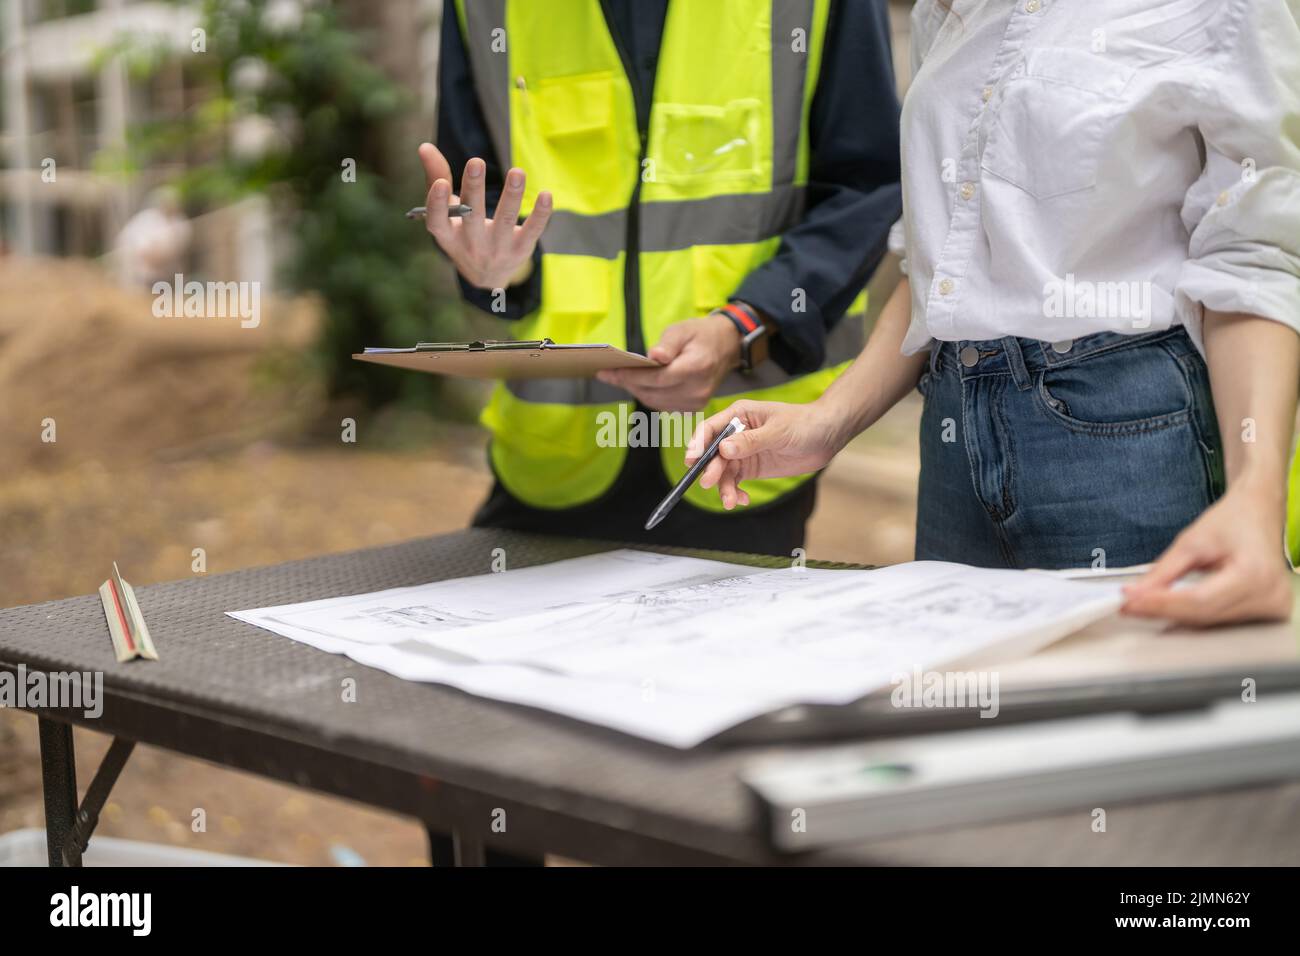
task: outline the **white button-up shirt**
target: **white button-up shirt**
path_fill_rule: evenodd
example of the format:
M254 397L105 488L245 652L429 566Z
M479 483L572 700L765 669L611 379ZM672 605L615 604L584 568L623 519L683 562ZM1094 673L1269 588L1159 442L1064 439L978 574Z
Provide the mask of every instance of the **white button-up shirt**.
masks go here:
M953 14L935 0L919 0L912 13L913 79L902 112L904 216L890 239L912 281L912 323L902 349L909 354L927 347L931 340L982 340L1012 335L1054 342L1103 331L1137 334L1184 324L1199 344L1202 308L1258 315L1300 327L1300 0L952 0Z

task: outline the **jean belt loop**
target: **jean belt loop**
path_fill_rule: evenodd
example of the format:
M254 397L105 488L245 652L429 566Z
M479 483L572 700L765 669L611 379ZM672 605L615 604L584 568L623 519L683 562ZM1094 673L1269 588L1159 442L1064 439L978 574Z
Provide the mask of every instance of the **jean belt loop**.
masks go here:
M1029 389L1032 383L1024 358L1019 340L1013 336L1008 336L1001 340L1007 359L1008 368L1018 389L1022 391Z
M929 361L929 370L932 375L937 374L940 352L943 346L942 342L938 340L932 340Z

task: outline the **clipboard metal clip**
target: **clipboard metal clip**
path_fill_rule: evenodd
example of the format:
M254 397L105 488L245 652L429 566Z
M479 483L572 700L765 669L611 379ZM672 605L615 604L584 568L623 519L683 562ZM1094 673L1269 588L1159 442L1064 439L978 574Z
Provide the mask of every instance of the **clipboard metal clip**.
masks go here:
M440 343L420 342L415 347L415 351L465 351L476 352L483 351L534 350L552 347L556 344L549 337L538 340L481 340L464 343Z

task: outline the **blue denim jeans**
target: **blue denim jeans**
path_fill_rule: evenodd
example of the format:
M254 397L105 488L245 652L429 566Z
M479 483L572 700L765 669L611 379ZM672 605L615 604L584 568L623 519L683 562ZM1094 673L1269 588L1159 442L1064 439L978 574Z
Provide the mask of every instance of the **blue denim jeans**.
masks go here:
M935 343L929 366L918 386L925 398L922 422L916 557L1012 568L1118 567L1151 561L1224 490L1222 450L1205 363L1181 327L1144 335L1097 334L1068 342L1050 343L1018 338Z

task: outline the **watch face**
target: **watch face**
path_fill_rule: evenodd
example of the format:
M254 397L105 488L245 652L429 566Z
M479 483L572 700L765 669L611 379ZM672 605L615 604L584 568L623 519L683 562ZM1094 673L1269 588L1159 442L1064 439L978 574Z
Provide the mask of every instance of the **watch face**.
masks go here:
M742 369L749 370L766 358L766 348L764 342L766 335L766 327L762 325L745 335L742 341Z

